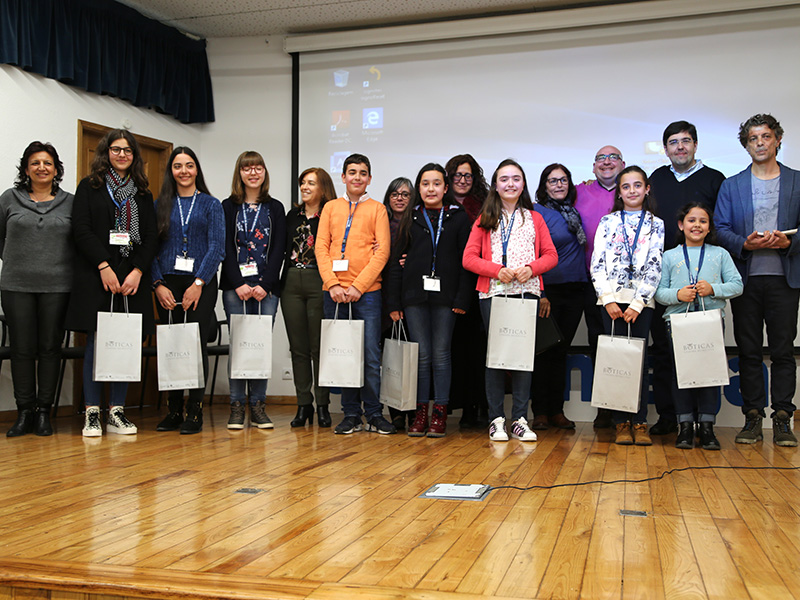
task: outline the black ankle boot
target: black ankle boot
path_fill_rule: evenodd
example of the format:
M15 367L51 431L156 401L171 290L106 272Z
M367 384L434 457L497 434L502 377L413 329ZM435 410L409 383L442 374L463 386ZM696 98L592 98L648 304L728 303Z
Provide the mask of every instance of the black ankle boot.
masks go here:
M713 431L713 423L709 422L699 422L698 432L701 446L704 450L721 450L720 444Z
M675 446L681 449L692 449L694 446L694 422L682 422L678 424L679 428Z
M32 432L34 427L35 415L33 408L22 408L18 410L18 416L16 421L6 433L6 437L18 437Z
M304 405L298 406L297 412L295 418L290 423L290 427L303 427L308 420L309 425L313 425L314 406L309 404L310 405ZM330 426L330 419L328 422L328 426Z
M168 413L165 418L160 421L155 429L158 431L173 431L179 429L184 420L183 411L183 405L184 401L181 390L181 396L177 397L172 397L168 396L167 405L168 403Z
M321 406L317 406L317 416L318 426L324 428L328 428L332 426L332 421L328 405L323 405Z
M50 419L50 414L51 406L39 406L37 411L34 428L34 431L37 436L49 436L53 435L53 431Z
M194 434L202 431L203 421L202 406L202 402L194 403L189 399L186 418L180 427L180 434Z

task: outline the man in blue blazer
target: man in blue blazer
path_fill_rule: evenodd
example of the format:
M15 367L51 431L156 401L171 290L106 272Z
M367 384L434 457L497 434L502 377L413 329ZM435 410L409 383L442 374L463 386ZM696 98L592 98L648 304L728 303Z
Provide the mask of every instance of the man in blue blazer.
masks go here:
M734 440L738 443L755 443L763 438L761 429L767 403L762 370L763 329L766 324L771 361L771 389L774 444L781 446L797 446L797 440L791 429L790 418L795 410L793 399L796 383L796 364L793 352L794 339L797 333L798 303L800 296L800 236L796 233L800 220L800 173L779 163L777 157L784 131L779 122L770 114L757 114L740 126L739 140L753 160L747 169L723 182L718 195L714 220L720 244L730 252L745 283L744 293L731 301L735 339L739 349L740 381L745 425Z

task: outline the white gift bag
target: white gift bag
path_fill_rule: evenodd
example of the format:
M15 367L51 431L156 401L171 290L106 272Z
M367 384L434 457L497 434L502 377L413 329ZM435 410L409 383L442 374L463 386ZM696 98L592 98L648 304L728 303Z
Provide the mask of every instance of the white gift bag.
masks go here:
M592 406L633 413L638 412L640 404L645 352L645 339L630 337L630 325L628 325L628 336L614 336L612 324L612 335L599 335L598 341L591 402Z
M199 324L186 322L187 313L184 313L184 323L172 324L172 311L169 311L169 324L164 324L156 326L157 345L158 387L159 391L205 388L205 381L203 371Z
M678 314L674 314L670 317L677 383L679 389L729 385L729 374L723 334L722 315L720 309L705 310L703 305L703 310Z
M93 365L93 380L100 382L136 382L141 380L142 332L142 315L137 313L129 313L127 296L123 296L125 313L113 313L114 294L112 294L110 312L98 312Z
M321 324L319 382L318 386L325 387L359 388L364 386L364 320L352 320L352 308L348 303L349 315L347 320L338 318L339 303L337 304L334 319L322 319Z
M391 338L384 341L381 372L380 402L388 406L403 411L416 409L417 403L418 363L419 343L408 341L402 321L393 322ZM407 340L400 339L400 332Z
M269 315L261 315L260 302L258 315L246 315L246 302L245 307L245 314L238 315L234 314L230 315L230 353L228 363L229 379L269 379L272 375L272 337L273 317Z
M538 303L537 299L512 298L504 296L493 296L491 300L491 309L489 323L486 366L489 368L522 371L532 371L534 364Z

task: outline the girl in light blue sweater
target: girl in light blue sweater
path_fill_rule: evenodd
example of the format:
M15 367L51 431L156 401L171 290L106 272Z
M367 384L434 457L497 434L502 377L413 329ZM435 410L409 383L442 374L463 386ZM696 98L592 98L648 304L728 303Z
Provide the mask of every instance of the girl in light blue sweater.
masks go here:
M678 246L664 253L662 263L662 275L655 297L658 302L667 306L664 316L671 336L670 319L672 315L686 311L688 302L690 311L705 309L724 309L726 299L741 295L743 288L742 279L729 254L725 249L706 242L714 241L713 214L704 203L692 202L683 207L678 214ZM707 450L720 450L720 445L712 429L719 407L717 400L718 387L678 389L676 373L673 369L672 393L680 429L676 442L676 448L690 449L694 447L695 431L695 413L698 421L698 434L701 446Z

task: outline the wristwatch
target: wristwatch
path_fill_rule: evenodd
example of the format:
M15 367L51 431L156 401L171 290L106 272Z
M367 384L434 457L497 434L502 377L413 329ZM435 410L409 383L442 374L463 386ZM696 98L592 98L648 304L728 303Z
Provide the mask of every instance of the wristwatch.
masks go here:
M194 281L194 285L201 287L204 285L204 281L202 279L196 278Z

